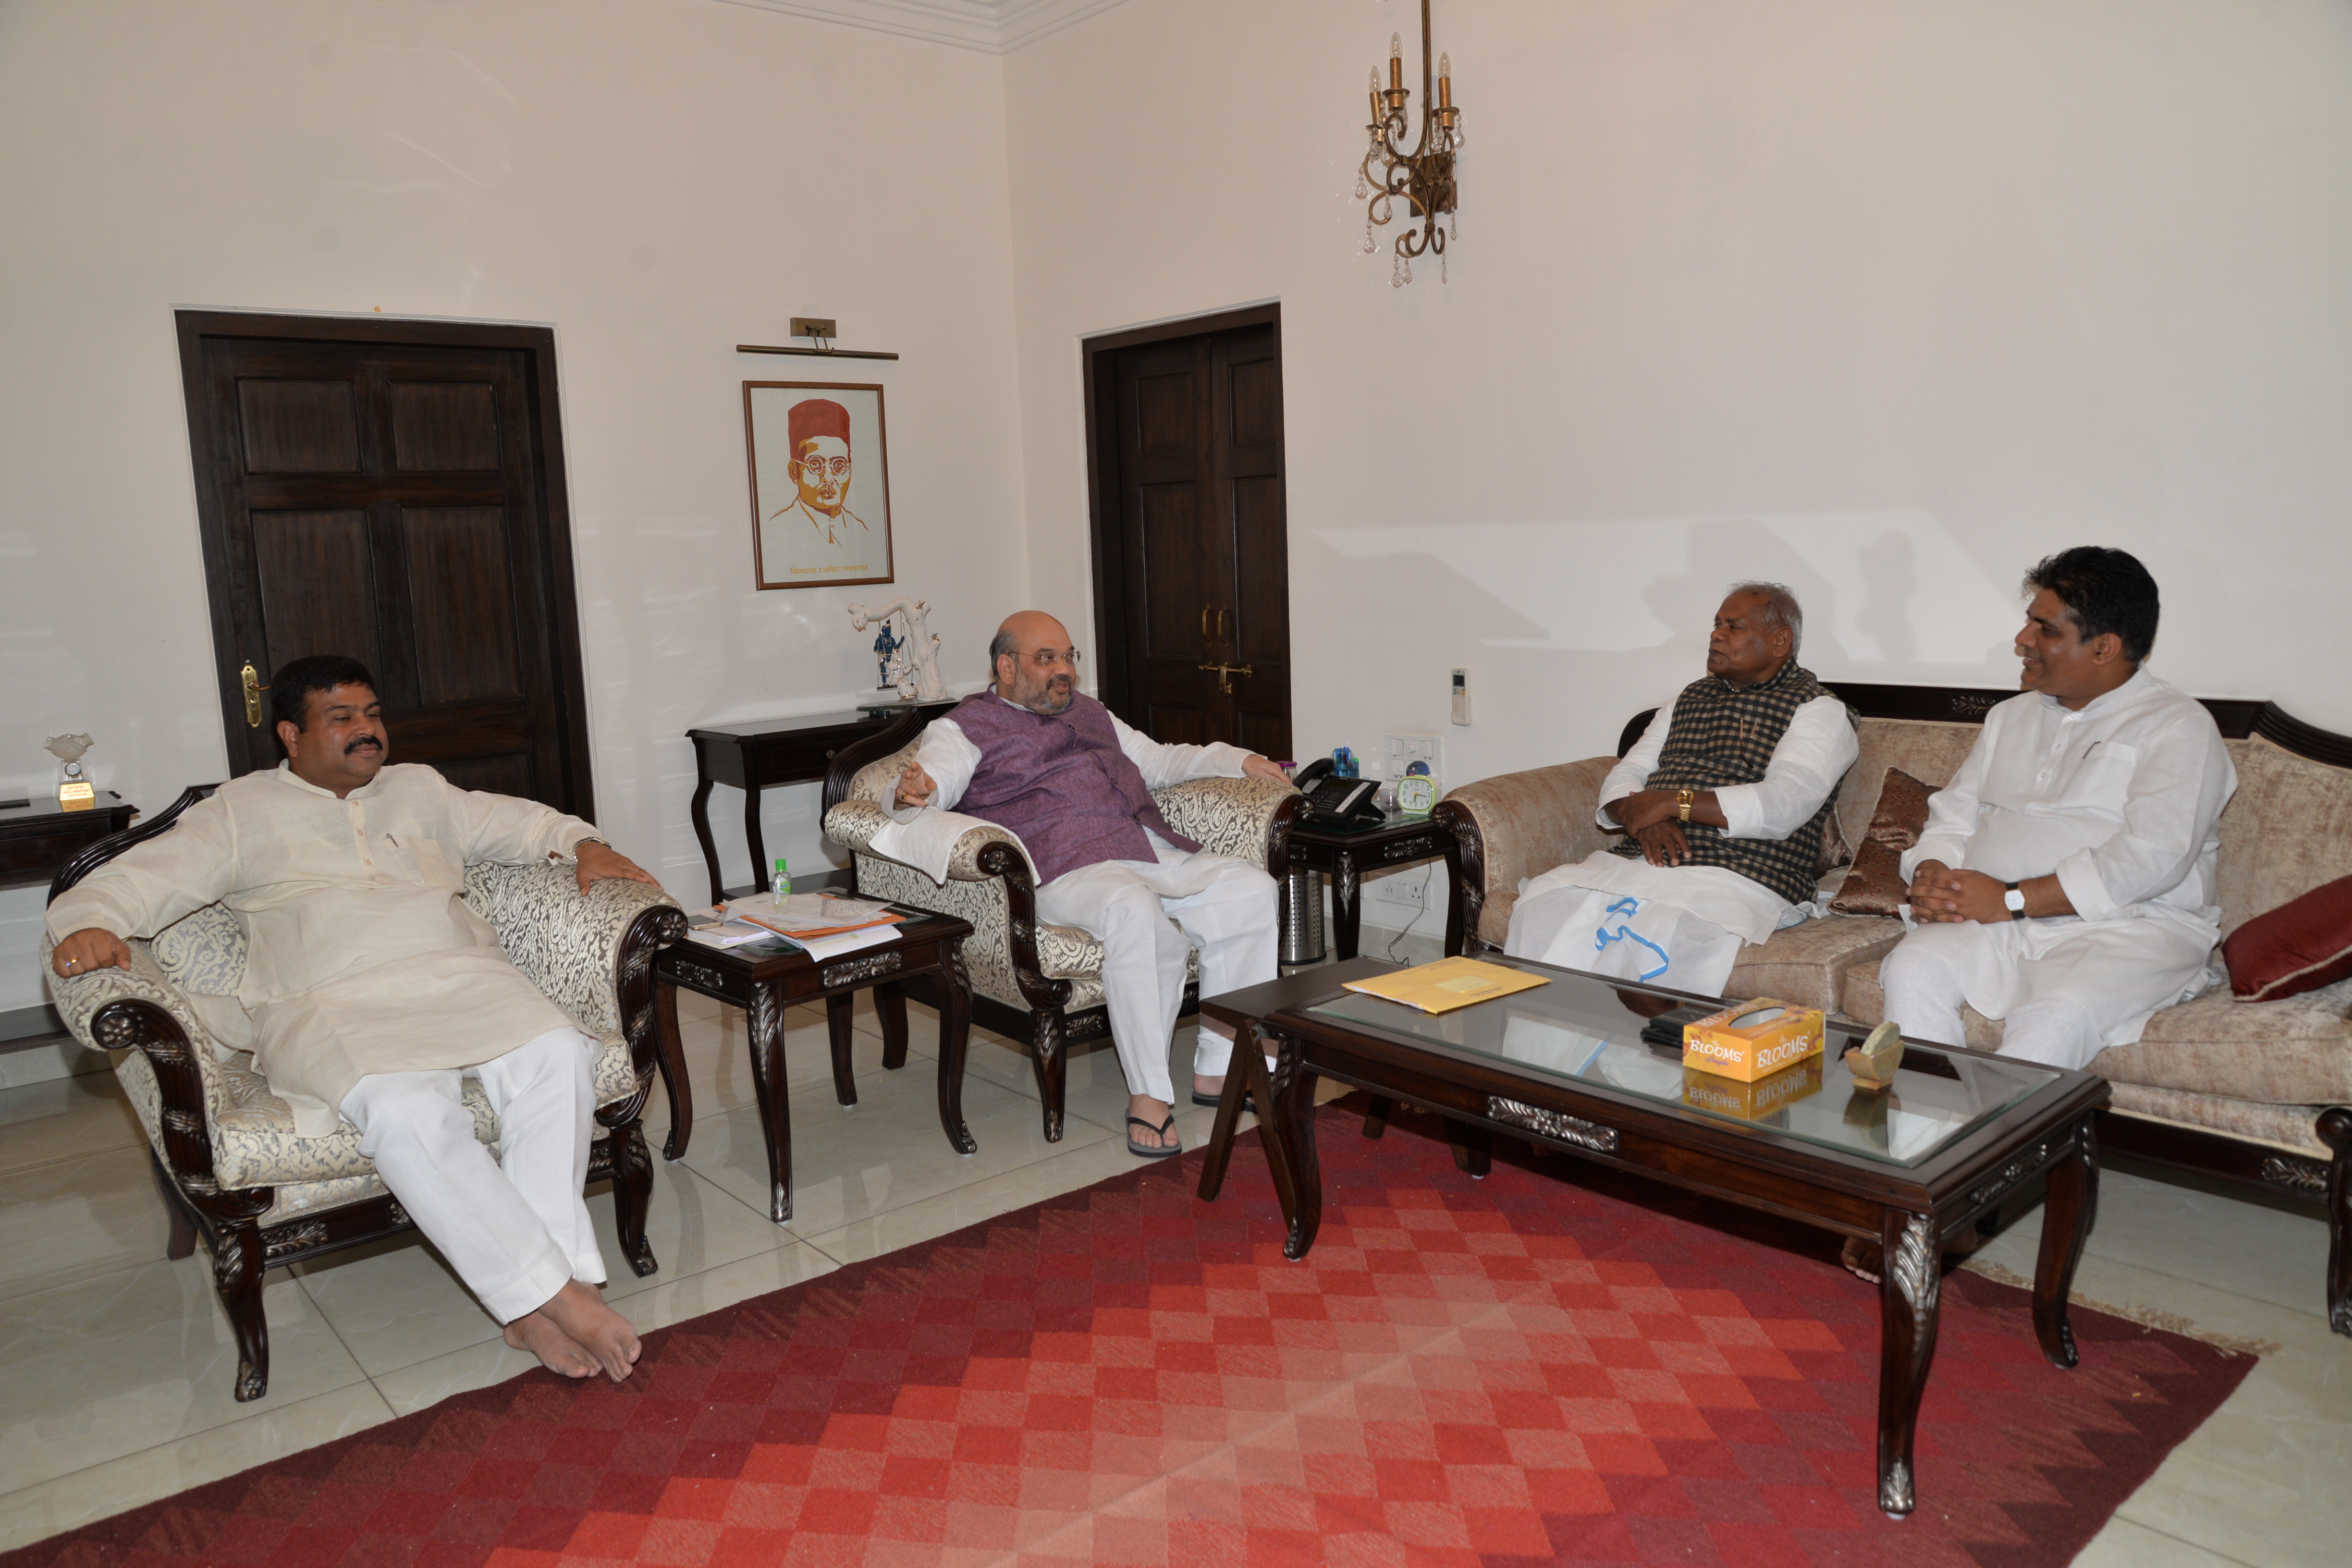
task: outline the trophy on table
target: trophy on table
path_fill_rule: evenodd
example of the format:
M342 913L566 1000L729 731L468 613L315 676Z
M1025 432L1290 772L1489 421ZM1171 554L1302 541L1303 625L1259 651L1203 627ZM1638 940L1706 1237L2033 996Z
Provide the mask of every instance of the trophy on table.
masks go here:
M61 809L70 811L94 809L96 791L84 772L80 760L95 742L89 734L68 734L48 738L44 747L61 762L58 796Z

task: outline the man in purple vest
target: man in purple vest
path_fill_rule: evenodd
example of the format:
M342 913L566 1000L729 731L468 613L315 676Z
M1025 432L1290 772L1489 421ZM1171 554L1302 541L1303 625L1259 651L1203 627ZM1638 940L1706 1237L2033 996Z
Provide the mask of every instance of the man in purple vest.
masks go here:
M995 689L973 694L929 727L897 787L898 806L957 809L1003 826L1021 837L1038 875L1037 913L1045 921L1083 929L1104 943L1103 983L1115 1047L1130 1092L1128 1142L1135 1154L1156 1159L1182 1152L1173 1124L1170 1047L1182 996L1188 951L1198 949L1201 994L1209 996L1276 977L1276 886L1265 871L1243 859L1203 852L1162 818L1150 789L1204 776L1284 778L1274 763L1229 744L1162 745L1139 733L1075 687L1078 655L1061 623L1039 611L1008 617L990 645ZM1191 1090L1194 1104L1214 1104L1231 1055L1232 1035L1202 1018Z

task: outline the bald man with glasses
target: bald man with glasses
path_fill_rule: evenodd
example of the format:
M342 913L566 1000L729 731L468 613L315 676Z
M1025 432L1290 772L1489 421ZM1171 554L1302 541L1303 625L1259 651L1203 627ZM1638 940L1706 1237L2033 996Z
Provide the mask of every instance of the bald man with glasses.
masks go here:
M1103 983L1115 1047L1129 1089L1128 1144L1137 1155L1155 1159L1182 1152L1173 1124L1170 1046L1181 1003L1188 952L1198 950L1201 994L1211 996L1276 977L1276 884L1261 868L1234 857L1207 853L1165 822L1150 790L1204 776L1284 778L1273 762L1229 744L1163 745L1139 733L1075 688L1079 655L1057 619L1028 610L1007 618L990 645L995 688L973 694L929 727L896 787L899 811L952 808L1003 826L1020 837L1036 870L1038 918L1088 931L1105 946ZM1194 1058L1193 1103L1214 1104L1234 1043L1223 1026L1202 1019Z

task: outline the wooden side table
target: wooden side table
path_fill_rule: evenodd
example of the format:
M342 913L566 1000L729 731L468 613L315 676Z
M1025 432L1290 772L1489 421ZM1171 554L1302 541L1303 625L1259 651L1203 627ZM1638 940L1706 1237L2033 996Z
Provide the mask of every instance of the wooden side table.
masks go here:
M870 710L716 724L688 731L696 753L697 784L688 810L708 868L713 904L726 898L706 805L715 784L725 784L744 791L744 833L751 857L753 891L772 891L772 878L760 823L760 799L763 787L824 780L832 760L853 742L869 737L913 714L926 720L955 706L951 700L890 710Z
M687 1152L694 1116L677 1020L677 992L681 987L745 1010L752 1076L771 1174L771 1218L779 1225L790 1220L793 1209L790 1120L784 1058L785 1015L791 1005L824 999L836 1099L845 1107L858 1102L850 1067L855 993L871 987L884 1035L886 1069L902 1068L908 1054L905 982L917 976L930 975L940 1015L939 1111L950 1145L968 1155L978 1149L963 1121L961 1095L971 1017L971 990L960 947L972 929L961 919L908 909L916 917L898 926L895 940L823 962L802 951L720 950L687 941L663 950L654 964L660 1068L673 1117L664 1157L676 1161Z
M100 791L90 809L68 811L60 808L53 787L41 795L0 802L0 889L48 884L59 869L94 843L127 828L137 808L110 792Z
M1447 956L1460 955L1463 944L1460 900L1452 895L1459 878L1458 843L1451 830L1427 818L1395 818L1358 829L1300 815L1289 837L1289 867L1329 873L1333 880L1336 958L1343 961L1358 955L1360 926L1360 885L1362 875L1442 857L1445 865L1445 889L1448 911L1444 951Z

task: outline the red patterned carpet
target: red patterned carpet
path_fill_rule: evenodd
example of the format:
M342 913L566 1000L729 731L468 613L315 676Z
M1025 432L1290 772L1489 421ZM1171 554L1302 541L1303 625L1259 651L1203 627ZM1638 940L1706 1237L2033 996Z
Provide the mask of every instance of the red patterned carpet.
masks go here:
M1194 1200L1198 1154L1131 1173L927 1244L655 1333L631 1385L572 1385L537 1373L24 1550L5 1563L502 1564L1437 1564L1508 1568L1542 1563L2020 1565L2064 1563L2252 1364L2194 1341L2077 1310L2083 1367L2061 1374L2035 1349L2024 1293L1965 1273L1947 1277L1941 1338L1918 1436L1918 1513L1896 1524L1874 1507L1876 1295L1835 1267L1832 1242L1566 1161L1515 1165L1505 1144L1483 1184L1458 1174L1430 1125L1402 1117L1377 1143L1325 1109L1326 1222L1307 1262L1286 1263L1265 1168L1250 1140L1215 1205Z

